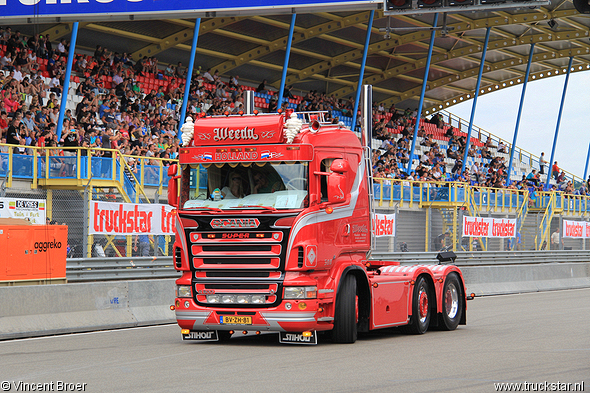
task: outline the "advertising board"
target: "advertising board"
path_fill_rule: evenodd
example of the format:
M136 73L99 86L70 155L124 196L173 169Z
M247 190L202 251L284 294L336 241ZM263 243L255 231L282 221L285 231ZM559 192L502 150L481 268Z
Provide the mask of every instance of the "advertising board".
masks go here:
M46 20L55 22L58 17L60 21L112 20L157 19L176 17L185 18L275 14L279 13L310 12L324 10L341 10L351 9L364 10L378 7L383 2L376 0L359 0L353 1L331 0L306 0L298 2L297 0L261 0L247 1L231 0L227 1L211 0L168 0L164 1L160 0L0 0L0 21L4 22L8 20L35 22Z
M11 198L0 198L0 218L15 218L28 220L33 224L46 224L46 201L39 199Z

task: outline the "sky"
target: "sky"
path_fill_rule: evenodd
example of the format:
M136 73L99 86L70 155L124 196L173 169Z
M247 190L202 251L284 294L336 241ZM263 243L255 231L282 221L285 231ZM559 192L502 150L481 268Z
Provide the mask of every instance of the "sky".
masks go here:
M590 140L590 70L570 74L563 112L559 129L554 161L557 161L560 168L581 178L584 174L584 166L586 162ZM528 82L516 145L517 146L537 156L544 151L546 162L550 160L551 154L565 78L565 74ZM523 85L518 85L478 97L474 121L475 125L511 143L513 138L520 99ZM448 108L449 112L462 118L468 123L471 115L473 99Z

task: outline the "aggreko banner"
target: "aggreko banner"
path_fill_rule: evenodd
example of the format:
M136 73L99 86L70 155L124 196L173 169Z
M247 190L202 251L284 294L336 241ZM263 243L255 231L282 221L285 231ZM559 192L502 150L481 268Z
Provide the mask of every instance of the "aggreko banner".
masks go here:
M563 238L574 238L583 239L590 238L590 222L573 221L569 220L563 220Z
M516 237L516 219L499 219L488 217L477 217L463 216L463 237L509 238Z
M90 234L133 235L138 234L169 235L173 234L174 214L172 206L160 204L144 204L124 203L91 201L90 224Z
M395 214L379 214L375 213L373 219L373 232L376 237L395 236Z

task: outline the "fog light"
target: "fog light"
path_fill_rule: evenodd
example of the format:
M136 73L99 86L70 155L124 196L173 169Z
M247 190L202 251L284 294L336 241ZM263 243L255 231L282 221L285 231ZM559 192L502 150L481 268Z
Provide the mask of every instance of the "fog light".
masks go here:
M292 306L291 303L286 303L285 306L286 309L289 310L293 307Z
M257 304L264 304L266 301L266 296L264 295L253 295L252 298L252 303Z
M180 306L180 301L178 300L177 299L175 305L176 303L176 308L179 308Z
M250 303L250 296L246 295L238 295L237 298L237 302L240 304L246 304Z
M237 303L236 302L236 296L234 295L223 295L221 298L221 302L225 304Z
M207 302L210 303L220 303L220 296L218 295L207 295Z
M184 303L184 307L187 308L189 308L190 304L189 301L185 301Z
M299 303L298 307L300 310L304 310L308 307L307 306L305 302L300 302L302 303Z

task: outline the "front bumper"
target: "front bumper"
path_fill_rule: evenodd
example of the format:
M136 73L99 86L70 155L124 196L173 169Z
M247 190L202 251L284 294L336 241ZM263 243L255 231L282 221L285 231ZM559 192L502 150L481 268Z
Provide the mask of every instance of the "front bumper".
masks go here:
M319 316L317 299L305 300L306 309L301 311L299 307L302 302L296 301L283 301L280 308L259 310L253 309L217 309L213 308L207 309L176 309L177 322L181 328L193 331L218 330L243 330L299 332L309 330L330 330L333 324L316 321ZM220 324L220 317L227 315L244 316L252 316L252 324ZM291 303L292 309L288 310L283 306L287 303Z

